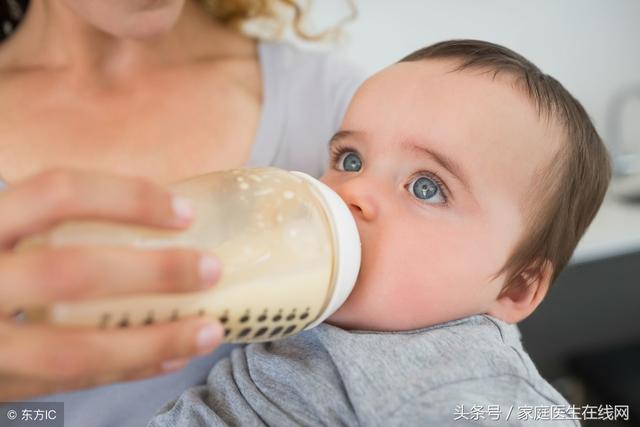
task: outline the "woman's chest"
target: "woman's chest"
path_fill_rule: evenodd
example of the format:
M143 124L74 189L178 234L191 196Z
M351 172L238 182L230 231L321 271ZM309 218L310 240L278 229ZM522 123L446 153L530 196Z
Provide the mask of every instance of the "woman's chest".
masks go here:
M27 90L31 97L0 100L0 174L6 181L11 182L52 167L67 167L143 176L162 182L170 182L213 170L242 166L250 156L261 113L260 95L224 81L215 81L169 87L135 88L136 93L118 93L101 96L62 95L58 92L52 91L39 98Z

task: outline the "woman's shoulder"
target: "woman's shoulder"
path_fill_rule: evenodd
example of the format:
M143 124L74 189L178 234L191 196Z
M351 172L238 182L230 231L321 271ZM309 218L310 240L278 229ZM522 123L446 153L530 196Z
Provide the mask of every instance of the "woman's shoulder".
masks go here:
M314 100L315 103L328 103L330 108L342 110L340 116L344 113L346 105L357 88L365 80L365 72L356 64L336 52L328 51L306 50L285 42L263 42L258 45L263 71L263 78L266 84L279 84L286 85L288 96L297 99Z
M335 95L335 91L341 87L351 95L365 78L365 72L356 64L336 52L330 51L307 50L286 42L260 42L259 47L259 52L263 69L263 78L268 81L281 80L291 89L299 88L304 89L307 97L311 94L318 96L325 94Z
M251 164L262 165L267 164L288 169L301 170L316 176L322 173L328 161L327 142L333 133L338 129L351 98L365 77L365 73L356 65L336 53L306 50L286 42L260 42L258 48L263 84L263 116Z
M262 41L257 45L261 55L265 57L282 71L305 68L311 71L317 71L323 67L334 67L323 71L336 70L358 74L362 74L362 70L353 63L340 55L336 50L318 49L311 49L296 45L287 41Z

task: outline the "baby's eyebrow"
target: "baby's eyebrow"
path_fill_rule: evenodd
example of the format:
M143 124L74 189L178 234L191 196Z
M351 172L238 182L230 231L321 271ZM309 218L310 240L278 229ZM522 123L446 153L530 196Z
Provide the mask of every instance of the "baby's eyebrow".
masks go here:
M471 192L469 181L463 169L459 163L450 157L441 152L439 152L430 148L410 142L403 142L402 146L406 149L415 153L433 160L446 170L458 180L468 192Z
M337 132L332 136L332 137L329 142L329 146L330 146L335 143L342 139L353 137L357 138L361 136L362 136L363 132L359 131L349 130L342 130Z
M450 173L453 177L457 179L470 194L471 190L470 182L460 164L452 158L439 151L408 141L401 142L403 148L434 161ZM362 140L366 139L366 132L355 130L340 130L333 135L329 142L329 146L341 140L350 138Z

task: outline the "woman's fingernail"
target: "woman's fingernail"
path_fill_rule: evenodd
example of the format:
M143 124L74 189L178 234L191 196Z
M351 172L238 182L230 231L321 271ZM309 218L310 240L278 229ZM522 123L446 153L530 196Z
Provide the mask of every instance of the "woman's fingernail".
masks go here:
M182 358L178 359L174 359L165 361L162 364L162 369L166 372L170 372L178 370L184 368L188 363L188 359Z
M216 348L222 338L223 330L221 326L217 324L209 324L204 326L198 331L196 341L197 349L199 354L205 354L211 351Z
M199 261L199 272L202 284L204 288L207 288L214 283L215 283L219 276L220 269L220 265L218 259L210 255L202 255Z
M194 208L192 202L188 198L180 196L174 196L172 202L172 208L175 216L180 224L189 222L194 216Z

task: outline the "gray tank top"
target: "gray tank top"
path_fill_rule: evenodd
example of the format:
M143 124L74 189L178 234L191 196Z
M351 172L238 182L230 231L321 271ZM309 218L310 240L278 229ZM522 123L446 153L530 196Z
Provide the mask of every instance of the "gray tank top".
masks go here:
M359 69L325 53L301 51L287 44L271 42L260 42L258 49L263 81L263 108L254 146L247 166L273 166L291 170L300 170L317 177L321 175L328 162L328 140L338 128L351 97L364 78L364 73ZM65 427L115 427L144 426L163 404L178 397L184 391L192 386L205 383L207 375L216 361L229 354L233 346L226 345L211 354L194 359L184 370L175 373L141 381L121 383L76 392L37 397L33 401L64 402Z

